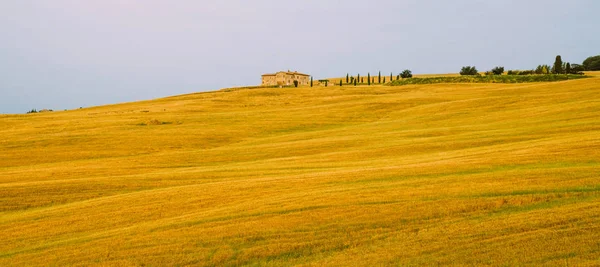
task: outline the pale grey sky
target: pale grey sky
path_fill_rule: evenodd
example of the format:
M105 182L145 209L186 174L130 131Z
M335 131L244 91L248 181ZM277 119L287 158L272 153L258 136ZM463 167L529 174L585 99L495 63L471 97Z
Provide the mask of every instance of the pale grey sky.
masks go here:
M458 72L461 66L474 65L481 71L499 65L509 69L529 69L541 64L551 64L558 53L565 61L579 63L589 56L600 54L599 15L600 1L592 0L520 0L487 1L481 0L428 1L410 0L406 1L390 0L368 1L307 0L303 1L271 0L225 0L215 1L181 0L1 0L0 5L0 113L23 113L33 108L48 108L58 110L148 99L193 92L215 90L225 87L259 84L262 73L291 69L311 74L316 78L381 71L387 75L409 69L416 73L441 73Z

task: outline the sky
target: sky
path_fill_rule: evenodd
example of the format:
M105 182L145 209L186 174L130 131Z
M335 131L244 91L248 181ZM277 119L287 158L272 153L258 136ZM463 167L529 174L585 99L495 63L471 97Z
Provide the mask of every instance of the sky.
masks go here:
M600 54L599 15L600 1L594 0L505 0L499 1L477 0L374 0L370 1L342 0L218 0L0 0L0 113L22 113L35 108L60 110L150 99L229 87L261 84L261 74L287 70L295 70L312 75L315 79L356 74L400 72L408 68L414 73L457 73L462 66L473 65L483 72L499 65L509 69L531 69L540 64L552 64L556 55L561 55L564 62L580 63L587 57Z

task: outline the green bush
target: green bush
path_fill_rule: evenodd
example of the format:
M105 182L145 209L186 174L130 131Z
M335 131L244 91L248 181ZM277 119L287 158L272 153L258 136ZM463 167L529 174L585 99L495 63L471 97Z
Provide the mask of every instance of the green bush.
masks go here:
M477 75L478 73L478 72L475 66L465 66L461 68L460 75Z
M400 77L404 79L408 78L412 78L413 76L411 70L405 69L407 70L405 70L401 72Z
M572 64L571 67L570 74L582 75L585 70L584 66L579 64Z
M490 71L495 75L502 75L504 72L504 67L498 66L494 68Z

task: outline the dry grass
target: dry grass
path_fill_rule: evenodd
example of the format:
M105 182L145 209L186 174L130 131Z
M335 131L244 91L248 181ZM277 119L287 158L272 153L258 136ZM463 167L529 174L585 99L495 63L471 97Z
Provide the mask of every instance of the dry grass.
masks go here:
M600 265L600 81L596 78L563 82L532 84L467 84L390 87L384 86L253 89L194 94L149 101L52 113L0 116L0 266L67 265L202 265L346 266L351 265Z

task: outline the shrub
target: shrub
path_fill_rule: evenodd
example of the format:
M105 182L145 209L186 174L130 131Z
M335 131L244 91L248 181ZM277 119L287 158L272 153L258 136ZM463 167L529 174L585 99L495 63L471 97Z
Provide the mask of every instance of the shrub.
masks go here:
M524 71L519 71L518 75L530 75L535 74L535 71L533 70L522 70Z
M550 74L552 67L548 65L538 65L535 70L536 71L532 71L536 74Z
M600 55L598 55L596 56L588 57L588 58L584 60L582 64L585 69L585 70L592 71L596 71L600 70Z
M478 73L478 72L475 66L465 66L461 68L460 75L477 75Z
M571 67L570 74L573 74L582 75L584 70L585 70L584 66L579 64L572 64Z
M498 66L494 68L490 71L495 75L502 75L504 72L504 67Z
M293 81L294 87L298 87L299 82L296 80Z
M411 70L405 69L407 70L402 71L400 75L400 77L404 78L402 79L408 78L412 78L413 76Z

